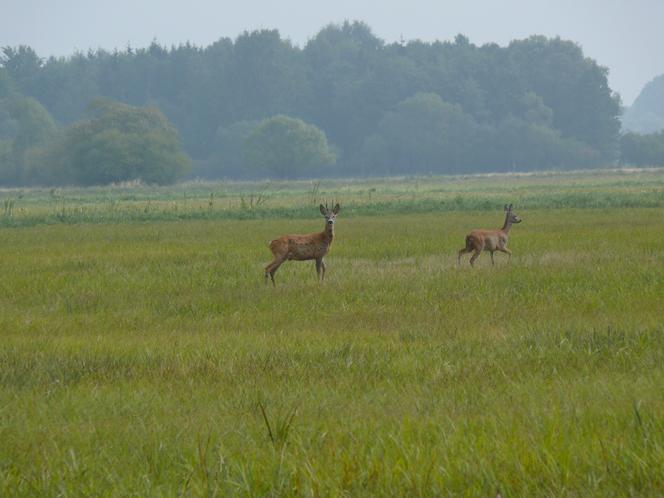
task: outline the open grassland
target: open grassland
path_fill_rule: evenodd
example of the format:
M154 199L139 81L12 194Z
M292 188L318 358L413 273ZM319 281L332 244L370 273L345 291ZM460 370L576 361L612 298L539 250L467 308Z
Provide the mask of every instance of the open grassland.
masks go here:
M37 214L53 209L47 193L26 190L0 236L0 496L270 496L293 495L330 496L516 496L657 496L664 490L664 173L611 176L455 179L451 182L418 180L422 195L390 198L412 181L362 183L361 193L346 195L340 182L319 194L343 202L325 283L317 285L313 263L285 263L277 274L277 289L263 285L262 270L271 257L266 242L281 233L315 231L323 226L305 186L274 185L275 193L252 219L242 219L243 208L214 205L209 219L147 220L129 215L128 202L145 203L145 186L114 208L97 191L80 191L80 201L103 213L91 221L118 221L114 223L63 222ZM495 268L485 253L474 269L454 265L469 228L501 226L503 211L472 204L486 198L491 206L513 201L524 222L511 230L512 261L497 253ZM545 210L543 204L562 198L586 199L579 204ZM267 215L269 204L292 217ZM455 209L443 209L447 199L462 198ZM116 208L128 221L102 214ZM164 203L185 201L162 193ZM637 207L611 207L607 200ZM307 206L309 219L295 218ZM244 186L229 185L237 197Z
M468 176L393 178L276 182L194 182L167 187L128 185L90 188L0 189L0 227L18 227L63 223L67 224L139 221L313 218L319 213L311 207L325 201L342 200L345 216L374 215L461 211L496 211L508 200L521 209L576 208L664 207L664 168L636 170L594 170L582 172L554 173L489 174Z

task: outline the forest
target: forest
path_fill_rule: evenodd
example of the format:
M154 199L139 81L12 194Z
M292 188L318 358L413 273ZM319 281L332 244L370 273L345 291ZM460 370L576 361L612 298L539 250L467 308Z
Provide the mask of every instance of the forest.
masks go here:
M534 36L501 46L494 44L476 45L460 34L453 41L385 43L362 21L326 25L301 48L271 29L246 32L235 39L223 38L204 48L187 43L166 48L155 41L148 47L109 51L102 49L43 59L30 46L3 47L0 57L0 184L5 186L74 184L87 185L137 180L163 184L186 178L225 179L293 178L444 174L551 169L575 169L611 165L621 161L621 100L607 83L608 69L585 55L578 44L563 39Z

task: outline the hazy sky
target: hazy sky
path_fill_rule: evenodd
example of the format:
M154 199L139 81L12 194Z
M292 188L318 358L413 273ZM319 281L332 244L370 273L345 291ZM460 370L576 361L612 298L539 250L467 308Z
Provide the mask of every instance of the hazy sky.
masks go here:
M474 43L496 42L503 45L516 38L522 38L532 34L557 35L580 43L586 54L610 68L609 82L612 88L620 93L625 104L631 104L644 84L664 71L664 56L660 50L664 45L664 0L393 0L236 0L106 0L0 0L0 46L30 45L42 56L71 54L75 51L101 47L106 49L147 46L153 38L166 45L188 41L204 46L224 36L234 37L243 31L259 28L277 28L285 38L301 46L325 24L346 20L362 20L369 24L377 35L389 42L400 39L450 40L458 33L464 33Z

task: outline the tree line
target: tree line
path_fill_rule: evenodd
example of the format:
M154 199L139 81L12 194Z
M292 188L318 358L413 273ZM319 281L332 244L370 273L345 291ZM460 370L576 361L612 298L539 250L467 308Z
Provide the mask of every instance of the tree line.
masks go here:
M535 36L502 47L495 44L477 46L460 34L453 41L385 43L362 22L326 26L302 48L294 45L275 30L248 31L234 39L222 38L205 48L187 44L165 47L155 41L147 48L77 53L72 56L42 59L29 47L3 47L0 59L0 183L7 185L72 183L89 184L136 179L163 184L188 176L210 178L295 177L449 173L591 167L615 163L620 157L620 98L607 84L607 71L571 41Z

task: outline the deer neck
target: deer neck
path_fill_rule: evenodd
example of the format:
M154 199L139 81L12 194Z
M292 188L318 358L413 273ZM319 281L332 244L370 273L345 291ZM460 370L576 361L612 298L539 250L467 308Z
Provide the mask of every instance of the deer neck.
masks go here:
M332 241L334 237L334 224L330 225L326 223L324 231L322 232L323 238L326 242L327 241L329 245Z
M503 232L507 235L509 234L510 229L512 225L512 221L510 219L510 215L508 214L507 213L504 224L501 230Z

